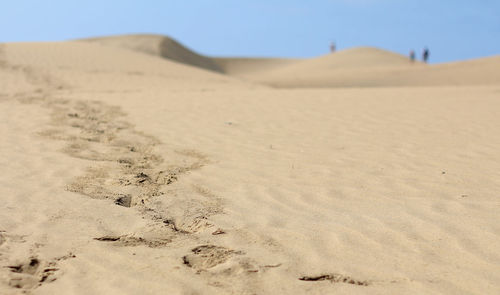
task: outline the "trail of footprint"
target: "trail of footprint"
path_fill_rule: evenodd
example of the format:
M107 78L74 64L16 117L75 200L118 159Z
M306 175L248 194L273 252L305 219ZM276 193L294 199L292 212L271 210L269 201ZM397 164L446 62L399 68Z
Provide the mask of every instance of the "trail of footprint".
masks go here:
M62 151L71 156L102 162L102 164L88 169L85 174L77 178L69 185L67 189L98 199L111 199L118 205L137 208L145 215L179 234L191 235L215 226L209 219L212 215L223 213L221 198L206 188L194 185L191 189L199 196L191 201L184 196L165 198L163 188L174 183L183 175L206 165L209 161L205 156L198 152L191 150L176 151L176 154L189 160L188 164L181 166L167 165L162 157L154 152L159 142L152 137L136 131L130 124L120 123L120 119L123 115L115 108L108 111L103 103L91 102L87 105L81 102L65 102L56 108L53 117L54 123L60 128L56 131L44 132L45 136L64 140L69 143ZM209 280L213 277L228 276L239 276L260 271L250 259L240 258L242 252L213 245L203 245L193 248L192 252L182 258L185 265L191 267L197 272L205 272ZM99 237L96 240L118 246L145 246L155 248L167 246L176 237L162 234L169 237L148 239L131 234ZM209 276L210 269L225 262L236 258L223 272L216 272L213 276ZM157 201L161 199L166 208L157 207Z
M125 115L116 107L111 107L99 102L65 101L59 103L52 102L53 111L52 122L58 128L53 128L40 132L41 135L58 140L63 140L69 142L62 151L71 156L105 163L97 167L89 168L87 172L69 185L68 189L97 199L112 199L116 204L128 207L140 205L148 209L147 202L152 198L161 195L160 189L177 181L179 176L204 166L208 160L199 157L192 163L185 166L177 166L165 165L162 157L154 152L155 147L160 143L155 138L137 131L127 122L119 119Z
M111 235L94 238L100 242L124 247L143 246L154 248L165 247L178 235L185 235L194 243L199 243L195 234L215 226L209 219L212 215L223 213L221 198L201 186L190 187L192 194L178 196L174 193L166 198L164 188L177 182L179 178L191 171L204 167L210 162L205 155L193 150L176 151L177 156L185 159L184 164L176 165L167 162L156 151L160 143L156 138L138 131L125 120L125 115L120 108L95 101L71 100L53 98L59 90L68 88L64 83L31 68L14 66L4 62L10 69L22 72L31 83L39 87L37 91L17 94L15 98L22 103L42 105L52 111L52 125L38 133L45 138L67 142L62 152L72 157L93 161L94 165L68 185L68 190L97 199L109 200L120 206L137 209L154 223L152 227L158 229L158 234L147 237L131 234ZM206 272L209 284L217 284L213 280L221 276L239 276L258 272L267 267L257 268L254 262L244 256L242 252L214 245L206 244L194 248L180 260L197 272ZM11 273L31 276L27 281L13 280L11 285L15 287L30 288L38 284L51 281L56 271L52 262L44 262L35 257L24 263L10 266ZM229 266L212 274L209 271L227 262ZM241 285L236 290L243 290L248 288L249 281L243 279ZM171 199L178 212L172 214L168 203ZM212 230L214 236L225 233L223 229ZM157 207L159 200L168 207Z

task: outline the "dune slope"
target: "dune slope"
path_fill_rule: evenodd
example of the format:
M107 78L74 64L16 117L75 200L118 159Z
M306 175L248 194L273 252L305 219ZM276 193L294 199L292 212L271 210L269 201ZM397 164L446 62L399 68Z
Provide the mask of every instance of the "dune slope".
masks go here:
M222 70L222 72L228 75L240 77L252 77L259 73L264 73L271 70L289 65L294 64L301 60L293 59L269 58L220 58L213 58L214 62L216 62Z
M128 35L101 37L97 38L82 39L82 41L97 43L102 45L123 48L156 56L160 56L167 59L213 71L220 72L221 68L213 61L209 58L196 53L170 37L159 35L151 35L141 34L139 35Z

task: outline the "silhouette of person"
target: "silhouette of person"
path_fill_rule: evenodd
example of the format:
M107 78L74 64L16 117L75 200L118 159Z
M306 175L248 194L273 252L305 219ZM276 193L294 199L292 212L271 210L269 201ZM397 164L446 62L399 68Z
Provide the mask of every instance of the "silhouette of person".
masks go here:
M335 42L331 42L330 45L330 52L332 53L336 51L336 46Z
M423 51L422 57L424 62L427 63L430 55L430 52L428 48L426 46Z
M411 62L414 62L415 60L415 52L412 48L412 50L410 50L409 57Z

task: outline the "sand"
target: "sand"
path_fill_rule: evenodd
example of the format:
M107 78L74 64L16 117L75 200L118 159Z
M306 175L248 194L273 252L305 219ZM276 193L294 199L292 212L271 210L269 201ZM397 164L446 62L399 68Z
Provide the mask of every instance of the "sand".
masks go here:
M215 58L193 55L218 66L213 70L193 63L136 48L156 48L157 39L121 36L125 47L98 42L12 43L0 45L1 172L0 177L0 294L496 294L500 293L500 221L498 216L500 181L500 91L498 57L441 65L410 64L402 56L372 48L360 48L308 60Z

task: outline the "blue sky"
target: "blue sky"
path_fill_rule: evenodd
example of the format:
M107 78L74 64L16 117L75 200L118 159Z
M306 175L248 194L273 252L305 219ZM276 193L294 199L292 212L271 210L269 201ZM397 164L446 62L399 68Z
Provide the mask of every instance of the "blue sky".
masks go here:
M218 56L255 56L310 57L327 53L330 41L335 40L339 49L360 46L374 46L405 54L412 48L419 53L424 46L431 48L431 62L445 62L500 54L500 0L320 0L199 0L195 1L145 0L130 1L126 0L83 0L79 1L65 0L0 0L0 42L27 41L53 41L114 34L137 33L155 33L168 35L200 53Z

